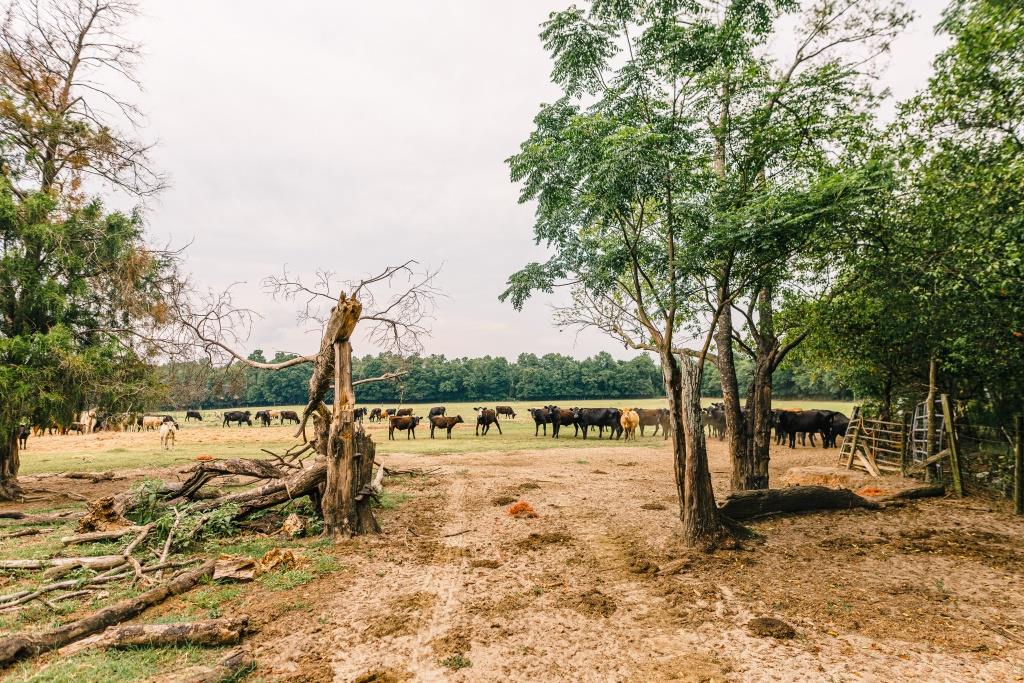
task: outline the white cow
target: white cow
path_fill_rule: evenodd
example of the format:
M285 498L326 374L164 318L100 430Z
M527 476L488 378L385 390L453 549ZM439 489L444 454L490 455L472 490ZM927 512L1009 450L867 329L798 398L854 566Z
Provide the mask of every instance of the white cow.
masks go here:
M175 433L179 427L174 421L169 421L161 424L159 431L161 447L165 450L169 450L175 445Z

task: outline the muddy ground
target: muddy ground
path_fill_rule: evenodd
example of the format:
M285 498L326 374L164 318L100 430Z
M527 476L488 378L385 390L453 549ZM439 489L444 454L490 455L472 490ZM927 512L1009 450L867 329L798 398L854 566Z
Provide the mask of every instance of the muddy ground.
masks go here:
M355 540L330 550L345 569L286 592L248 591L234 609L251 615L257 632L249 638L262 680L325 681L762 681L1024 681L1024 520L1012 517L1002 503L973 499L928 499L878 511L849 511L771 518L750 525L760 537L737 549L708 555L683 553L675 533L679 525L668 448L612 447L531 452L385 456L390 467L442 468L435 476L388 479L387 487L400 503L379 512L384 534ZM777 483L792 465L833 464L836 451L779 448L772 457L772 476ZM728 461L722 443L709 444L717 493L723 496L728 485ZM527 500L539 516L520 520L506 514L510 500ZM124 481L75 485L74 492L94 494L125 487ZM40 479L28 486L57 487L59 479ZM786 623L752 621L763 616Z

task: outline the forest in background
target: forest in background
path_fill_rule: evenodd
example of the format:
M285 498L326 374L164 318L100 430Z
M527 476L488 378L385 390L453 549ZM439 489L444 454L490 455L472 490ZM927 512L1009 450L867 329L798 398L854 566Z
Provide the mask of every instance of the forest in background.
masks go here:
M582 360L560 354L520 354L514 362L502 357L448 358L443 355L400 357L389 353L354 358L355 380L401 370L408 372L400 381L359 386L357 393L359 404L482 401L521 401L650 398L664 395L660 368L646 353L629 360L619 360L604 352ZM307 399L311 366L305 363L278 372L238 366L216 369L205 363L172 364L162 367L169 393L163 408L172 409L303 404ZM833 375L802 363L799 356L781 365L774 378L776 398L812 398L852 400L852 393L836 381ZM721 396L721 387L716 368L710 366L703 377L703 395L712 397ZM741 358L738 370L741 391L747 391L753 364ZM250 355L250 360L281 362L292 356L280 352L268 359L259 349Z

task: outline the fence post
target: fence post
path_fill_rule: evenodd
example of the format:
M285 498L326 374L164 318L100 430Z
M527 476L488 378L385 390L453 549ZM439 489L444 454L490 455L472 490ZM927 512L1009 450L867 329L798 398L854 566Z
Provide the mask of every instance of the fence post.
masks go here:
M911 417L909 413L903 410L902 415L901 444L900 449L900 458L901 476L906 476L910 460L910 429Z
M963 497L964 493L963 490L962 477L960 465L960 455L958 445L953 413L949 399L948 394L941 394L941 400L943 415L943 423L949 440L950 464L951 476L954 493L959 497Z
M1014 479L1014 506L1015 514L1020 515L1024 515L1024 415L1017 415L1016 420L1015 462Z

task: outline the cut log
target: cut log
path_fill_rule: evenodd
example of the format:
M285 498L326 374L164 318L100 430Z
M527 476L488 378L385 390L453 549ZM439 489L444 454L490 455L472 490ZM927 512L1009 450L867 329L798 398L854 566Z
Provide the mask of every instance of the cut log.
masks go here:
M183 572L176 577L133 598L125 599L82 618L54 629L31 635L15 635L0 640L0 667L5 667L34 655L57 649L91 635L105 628L137 616L149 607L157 604L169 597L188 591L213 572L214 560L209 560L197 568Z
M106 556L82 557L61 557L35 560L31 559L4 560L0 561L0 569L23 569L34 570L69 565L86 567L92 569L110 569L125 563L127 559L122 555L108 555Z
M186 623L156 624L133 624L110 627L103 632L76 642L60 650L60 655L71 655L88 648L124 648L142 646L177 646L186 644L193 645L222 646L238 644L248 627L248 615L234 618L209 620Z
M87 480L96 483L102 481L107 481L115 479L115 474L112 470L107 472L100 473L88 472L71 472L58 475L65 478Z
M63 545L72 545L88 543L99 541L118 539L123 536L140 532L143 527L137 526L124 527L124 528L107 531L100 531L74 535L60 538Z
M238 648L229 652L213 666L194 666L174 672L163 673L158 678L148 679L153 683L220 683L224 681L240 680L244 675L255 668L255 661L251 654L245 648Z
M741 520L782 513L806 512L819 510L860 508L879 509L879 505L865 499L846 489L834 489L821 486L801 486L782 489L770 489L738 492L729 494L719 508L722 513L733 520Z

